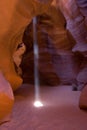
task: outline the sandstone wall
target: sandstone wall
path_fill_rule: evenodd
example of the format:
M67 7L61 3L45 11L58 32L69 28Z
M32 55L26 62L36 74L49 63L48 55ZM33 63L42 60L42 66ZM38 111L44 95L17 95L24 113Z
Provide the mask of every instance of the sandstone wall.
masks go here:
M9 81L13 89L14 90L18 88L22 82L22 80L16 72L15 69L13 59L13 55L17 48L18 44L20 44L22 41L23 33L26 27L30 22L35 15L40 14L47 10L49 5L49 3L47 4L40 3L39 1L33 0L14 0L13 1L9 0L5 1L6 0L1 0L0 5L0 13L1 11L0 20L0 68L8 81Z

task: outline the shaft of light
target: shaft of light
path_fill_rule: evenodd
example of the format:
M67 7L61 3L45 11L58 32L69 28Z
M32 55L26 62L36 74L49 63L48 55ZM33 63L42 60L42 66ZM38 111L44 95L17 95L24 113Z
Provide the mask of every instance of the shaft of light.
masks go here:
M35 16L33 19L33 42L34 44L33 45L34 49L33 47L34 51L34 78L35 82L34 80L35 84L34 82L35 86L35 99L34 106L39 107L43 106L43 105L40 101L40 94L39 81L39 77L38 66L39 52L37 40L37 30L36 25L37 27L37 20Z

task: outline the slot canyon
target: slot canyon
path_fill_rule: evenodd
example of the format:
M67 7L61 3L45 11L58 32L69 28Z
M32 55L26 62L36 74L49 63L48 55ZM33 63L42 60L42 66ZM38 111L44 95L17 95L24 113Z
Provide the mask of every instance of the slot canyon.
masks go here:
M87 130L87 0L11 0L1 0L0 5L0 62L0 130ZM38 98L38 100L42 101L43 105L42 107L35 107L33 104L36 99L35 94Z

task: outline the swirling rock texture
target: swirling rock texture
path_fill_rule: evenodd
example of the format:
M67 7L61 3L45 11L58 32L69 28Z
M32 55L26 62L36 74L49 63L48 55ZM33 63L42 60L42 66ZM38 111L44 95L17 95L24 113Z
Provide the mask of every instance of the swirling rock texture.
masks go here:
M17 49L19 44L22 43L22 39L25 28L31 21L33 17L38 15L45 14L42 18L40 17L41 20L43 24L41 24L42 32L44 32L45 35L48 34L49 40L53 45L57 52L58 49L60 53L70 52L68 51L72 48L73 44L70 44L70 39L68 39L68 33L65 29L65 20L63 16L59 10L52 6L50 6L50 0L49 1L47 4L40 3L40 1L33 0L18 0L8 1L1 0L0 5L0 13L1 11L0 20L0 63L0 69L8 82L9 82L13 90L15 90L19 87L22 82L22 80L20 76L17 73L15 69L15 65L14 65L15 63L17 68L19 63L20 62L18 58L18 63L16 63L17 59L17 58L14 57L14 53L17 54ZM49 54L47 50L43 50L41 53L39 68L40 72L47 80L49 79L51 83L51 84L55 82L55 83L59 83L59 79L56 75L54 68L51 62L51 57L50 53L52 53L53 53L53 51L51 52L52 48L53 47L47 47L51 49L49 49ZM47 30L46 26L50 25L52 28L49 27ZM3 108L3 106L4 105L0 104L0 108ZM59 40L57 41L56 40L57 35ZM11 103L9 100L8 107ZM44 55L47 57L46 61ZM41 61L44 61L45 63L41 63ZM57 42L61 43L57 45ZM43 44L42 43L41 47L42 49ZM49 64L45 64L47 63L45 62L49 62ZM42 68L46 68L47 66L47 70ZM3 118L4 118L6 114L2 117ZM43 49L39 50L41 51ZM46 25L45 27L43 26ZM61 36L62 33L62 38ZM63 50L61 49L64 48ZM50 72L51 69L51 74ZM58 33L57 31L58 29Z
M0 20L0 69L5 78L5 80L3 80L3 76L0 77L1 81L0 82L0 100L1 98L0 107L0 122L1 124L1 119L4 119L8 114L10 112L13 105L13 98L10 97L12 96L8 96L12 93L11 86L13 90L15 90L21 85L22 81L22 79L16 71L15 66L14 64L18 65L19 61L16 64L17 59L14 57L14 53L17 54L17 49L19 44L22 43L22 39L23 33L25 29L25 28L32 19L32 18L38 14L40 14L48 10L50 2L49 4L49 2L46 4L41 3L35 0L31 1L33 0L13 0L14 1L9 0L5 1L6 0L1 0L0 3L0 13L1 11ZM23 50L22 52L20 51L20 54L17 55L21 56L19 55L22 54ZM2 92L3 88L5 88L5 93L3 90ZM11 84L9 85L8 86L8 82ZM10 93L8 91L9 89ZM6 102L7 104L4 103ZM6 92L7 90L7 94Z
M41 15L37 16L37 36L39 47L39 64L40 80L41 78L42 82L45 82L50 85L57 85L59 84L59 80L60 78L60 82L63 83L70 83L75 77L74 66L70 63L69 65L66 61L75 62L69 58L71 57L72 58L73 56L71 50L75 43L75 41L72 37L68 30L66 30L66 26L65 28L66 22L64 17L62 14L59 9L57 9L54 7L51 8L52 11L49 11L52 13L47 12ZM33 42L32 23L27 27L27 28L24 34L24 36L23 40L27 47L25 48L31 48L25 53L22 64L22 68L24 73L23 75L24 79L25 82L29 82L32 77L33 69L31 69L32 67L33 61L33 48L32 46ZM29 76L29 72L30 72L31 74L31 76ZM27 66L28 68L28 70L27 71L26 68ZM27 46L27 42L29 43ZM64 66L61 65L64 64ZM67 76L66 74L67 71ZM32 64L30 64L31 62ZM68 68L68 72L67 70ZM57 78L59 77L59 79ZM30 44L30 47L29 46ZM30 63L29 62L30 60Z
M56 12L57 10L58 15L60 15L58 11L59 9L57 9L60 8L61 11L64 15L66 19L67 23L67 25L64 19L64 18L57 20L59 21L63 21L62 26L67 28L67 34L64 34L63 28L59 30L60 23L59 25L57 25L51 21L53 15L49 16L49 13L43 14L40 16L38 16L40 22L38 22L38 26L41 26L37 29L41 32L43 33L39 34L42 35L37 37L44 37L43 36L44 34L49 35L43 38L47 40L46 41L43 41L43 43L44 45L44 42L47 43L47 46L44 46L42 50L43 50L44 54L44 57L48 57L47 56L47 55L45 56L45 54L44 50L48 51L48 55L50 55L52 60L50 73L47 74L44 69L44 74L41 72L39 75L40 75L40 82L42 79L44 83L45 82L47 81L49 85L53 84L55 85L59 82L56 82L58 79L56 78L56 74L60 78L60 82L64 84L70 83L74 81L75 79L79 82L80 81L77 75L81 68L80 69L80 65L83 66L85 65L81 65L81 61L85 62L86 65L85 58L81 58L85 56L82 55L82 53L78 53L79 52L77 51L82 52L86 51L86 37L87 31L85 27L84 21L84 18L79 10L79 9L75 1L69 1L71 0L64 1L66 0L63 0L59 1L53 1L52 5L59 7L57 8ZM28 67L29 72L24 69L24 66L26 66L24 62L25 62L24 60L26 59L27 64L29 64L29 60L30 58L30 62L33 62L33 48L32 47L32 52L27 54L28 56L29 54L29 58L27 61L27 58L24 58L23 61L22 65L24 74L23 73L24 82L27 82L34 81L33 78L34 80L32 73L34 72L31 64ZM28 38L24 38L27 39L26 44L28 41L30 45L34 43L31 42L30 44L29 40L33 38L33 33L31 37L30 35L30 31L27 29L25 34L23 35ZM69 45L65 42L66 41L65 35L70 40ZM46 68L44 65L44 61L43 63L40 62L40 66L43 68ZM72 35L73 35L74 39L70 35L70 33L68 33L68 29L70 31ZM46 59L46 64L45 64L47 67L47 63L50 67L49 61L48 63ZM74 38L76 41L77 44L74 47L73 46L75 44ZM38 43L41 41L41 43L42 43L42 40L39 38ZM55 74L51 74L51 70L55 73ZM41 71L43 70L39 68L39 71ZM77 53L73 53L72 52L71 50L73 50L73 52L75 52ZM53 83L53 79L55 79L54 82ZM24 35L29 35L29 37L27 36ZM31 73L31 75L27 74L30 73ZM43 32L43 28L44 28L44 32ZM30 48L29 46L26 48ZM67 48L67 52L66 50L65 48ZM64 17L62 15L60 16ZM45 74L46 74L45 76L43 75ZM85 81L86 80L82 81L85 82ZM49 76L52 75L54 76ZM41 25L42 23L42 27ZM30 24L29 26L31 26ZM65 40L64 42L64 38ZM69 47L71 46L71 48ZM23 56L25 57L27 56ZM41 60L43 61L45 60ZM55 71L54 69L55 67ZM54 72L56 71L56 73ZM43 76L41 76L42 74ZM56 31L53 31L54 30ZM40 54L41 56L41 53ZM62 64L64 65L61 65ZM29 80L30 79L32 80ZM73 49L72 48L73 47Z
M22 80L16 73L14 68L13 57L12 57L14 52L16 51L18 44L20 44L22 41L23 31L24 33L25 28L31 20L33 16L38 15L36 14L41 14L43 12L47 10L49 4L45 4L43 5L42 3L38 2L35 0L34 1L30 0L29 1L27 0L23 1L25 0L19 1L21 0L13 0L12 2L10 1L1 1L0 6L1 7L0 10L1 13L0 18L0 24L1 28L0 35L0 62L1 60L0 68L4 74L6 78L10 83L12 87L14 90L19 87L22 82Z
M79 86L78 90L79 88L80 90L84 87L87 82L86 74L87 72L87 0L61 0L56 2L59 2L57 3L59 8L60 8L64 15L66 19L67 23L67 27L73 36L76 41L76 45L73 47L72 51L75 52L79 52L79 54L83 57L81 61L80 66L78 73L76 77L77 86ZM83 90L81 95L80 102L80 108L87 108L86 97L85 95L87 94L87 89L84 89L84 92ZM86 100L84 100L85 98Z
M40 24L38 24L37 27L37 35L38 39L39 55L39 66L38 68L39 72L39 76L40 84L56 85L60 84L59 83L59 79L58 76L57 76L52 63L51 56L48 50L48 46L47 48L48 44L47 43L48 37L45 33L44 31L43 33L41 26L40 28ZM24 34L23 41L25 43L26 47L26 51L23 58L21 66L22 68L23 73L22 74L24 81L24 83L33 83L34 85L34 61L33 46L33 32L32 21L27 28Z
M86 51L87 47L87 43L86 14L86 8L84 9L85 5L87 5L85 0L81 1L76 1L77 3L74 1L68 0L64 1L64 0L59 1L57 6L55 8L55 1L52 6L49 4L53 1L51 0L47 1L27 0L12 0L14 1L8 0L1 0L0 3L0 57L0 69L5 78L10 84L11 86L5 88L13 87L11 89L15 90L21 85L22 81L22 79L17 72L14 64L16 64L16 68L19 62L19 60L17 64L15 59L13 55L17 51L18 45L22 42L24 31L26 27L29 23L31 23L33 17L36 16L38 17L38 25L41 29L38 29L38 40L40 53L39 64L39 71L41 80L51 85L59 84L59 82L64 83L70 83L75 79L78 72L77 67L78 69L78 64L80 64L80 60L79 63L75 60L76 55L73 53L78 51L80 52L84 55ZM31 27L29 27L30 29L29 33L31 34L30 43L30 45L25 45L27 46L27 50L24 56L23 62L22 63L23 75L26 80L26 74L24 73L28 70L24 66L28 67L29 71L28 71L31 75L33 72L33 60L32 37L32 31ZM9 109L12 108L13 101L9 99L7 105L10 106ZM6 94L1 97L2 95L2 90L0 93L0 98L6 99ZM3 105L1 101L0 104L0 113L2 113ZM1 119L5 117L7 113L0 115ZM30 77L30 81L34 78ZM73 35L74 39L72 38L71 34ZM75 46L75 39L77 44ZM24 54L20 52L22 56ZM1 85L0 90L1 88L4 85ZM66 27L66 22L67 20L67 25ZM29 55L28 51L30 51ZM29 58L29 62L28 64L28 60ZM7 84L6 82L6 86L8 86ZM84 19L85 16L85 21ZM65 20L66 17L66 21ZM5 111L6 112L6 108Z
M86 26L87 26L87 0L76 0L78 6L81 12L85 19L84 18Z
M84 20L85 21L86 27L87 28L87 0L76 0L77 4L82 14L84 16L85 19ZM80 101L79 101L79 105L81 109L87 109L87 96L86 96L87 95L87 85L84 86L84 89L82 90L82 93L81 92ZM86 64L85 64L84 68L81 70L81 72L79 73L78 78L80 81L84 81L85 82L85 84L87 83L86 73L87 74L87 57L86 57L87 56L87 48L86 48L86 51L84 55L85 56L85 62L86 62ZM86 35L86 43L87 43L87 35ZM83 79L79 77L85 77ZM86 34L87 34L87 33ZM83 62L84 63L84 62Z
M76 0L78 1L72 0L60 0L56 1L53 1L52 5L53 5L58 9L59 7L64 16L67 22L67 25L62 15L62 20L61 19L58 21L62 21L63 20L62 27L65 27L71 32L72 36L69 34L68 33L64 35L64 30L58 27L61 25L56 25L51 21L52 17L47 13L40 16L37 16L38 22L38 39L40 59L39 62L40 81L42 81L49 84L50 85L56 85L57 82L56 73L59 78L61 83L65 84L72 83L76 89L80 90L83 88L87 81L86 75L87 71L87 60L86 56L87 44L87 39L86 18L87 12L86 14L87 8L86 10L87 3L85 0L83 1ZM24 82L29 82L30 80L34 82L34 76L32 76L32 73L34 73L34 70L32 68L33 60L33 46L32 49L28 50L31 52L29 53L28 51L27 55L27 57L25 53L24 58L22 63L22 67L24 74L23 73ZM26 45L29 41L29 43L28 47L27 48L31 48L32 45L33 44L31 40L29 39L33 39L33 34L31 34L32 30L32 27L30 28L31 25L29 25L25 33L25 35L29 35L29 37L25 36L24 41ZM62 41L66 38L63 36L65 36L70 40L69 43L68 45L66 41ZM26 68L28 65L29 71L26 72L24 68ZM52 72L50 71L53 71L55 75L51 76L50 76ZM46 58L50 56L52 57L50 58ZM29 76L29 73L31 73L31 76ZM32 63L30 66L29 62ZM50 67L48 66L51 66L51 69L49 69ZM51 60L51 64L49 63ZM73 48L74 43L75 45ZM72 37L73 35L74 39ZM26 38L27 40L27 41L25 40ZM75 42L74 40L75 38ZM75 43L76 40L76 44ZM30 47L29 46L30 45L31 45ZM43 53L43 57L42 55ZM44 60L45 58L45 62ZM46 69L47 67L47 71Z
M38 25L37 32L38 35L37 36L39 47L39 67L40 77L42 80L42 82L45 82L50 85L58 85L59 83L59 79L57 78L61 76L60 75L61 70L59 73L59 76L56 72L57 70L57 73L60 69L59 67L59 70L55 69L54 62L54 60L57 56L59 63L60 61L60 55L66 55L71 52L70 51L74 43L73 37L72 39L73 41L71 42L69 38L68 40L68 36L70 39L71 37L65 28L65 20L63 16L59 10L57 10L54 8L51 13L51 16L50 14L46 12L46 14L42 14L41 16L37 16L38 23L36 24ZM29 76L29 72L32 72L31 73L33 72L32 67L33 61L33 47L31 49L31 47L33 43L32 24L31 22L31 26L30 24L25 32L24 37L24 43L27 44L27 42L31 44L29 44L28 43L28 47L25 48L29 48L29 46L30 45L30 50L28 49L28 50L25 54L23 59L22 66L23 72L25 73L24 76L25 81L27 78L27 82L31 81L29 79L29 77L33 77L31 76L33 75ZM52 12L53 14L55 10L56 20L52 17ZM57 25L56 23L57 19L59 21L61 21L61 25L60 22L57 22ZM26 71L26 67L29 69ZM71 43L71 44L68 43L72 42ZM32 61L32 62L30 62L28 61ZM27 57L26 55L27 52ZM58 15L59 13L59 17ZM27 35L28 33L28 37ZM27 74L26 73L26 72L27 71ZM61 31L58 31L59 30ZM27 38L27 41L26 40ZM30 60L29 59L30 57ZM31 59L32 57L32 60Z

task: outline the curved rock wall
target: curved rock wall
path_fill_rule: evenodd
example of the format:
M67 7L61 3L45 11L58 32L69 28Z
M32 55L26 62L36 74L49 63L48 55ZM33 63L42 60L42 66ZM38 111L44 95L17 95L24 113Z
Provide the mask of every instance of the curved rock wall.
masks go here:
M34 0L1 0L0 3L0 58L0 69L1 71L4 75L11 85L14 91L15 90L19 87L22 82L21 78L17 73L15 69L14 62L18 65L14 59L13 60L13 55L17 48L20 43L22 43L22 39L24 31L27 25L31 22L33 17L36 16L38 17L38 26L40 27L38 30L38 41L40 50L39 52L40 56L39 61L39 71L42 82L46 82L46 84L55 85L59 84L60 82L64 84L67 83L72 83L72 81L77 80L78 82L84 80L83 84L87 83L86 77L85 76L87 69L87 62L85 62L87 58L86 59L87 53L87 31L86 27L87 23L87 10L86 6L87 6L86 0L78 0L74 1L70 0L60 0L55 6L56 1L52 3L52 5L49 4L53 1L49 0L50 1L46 4L42 4L45 2ZM33 58L33 45L32 38L33 40L32 31L32 27L29 32L30 34L28 42L30 39L29 46L26 41L26 43L27 49L22 62L23 74L24 75L26 81L26 75L29 75L30 80L34 81L34 79L32 73L34 74L33 65L34 67ZM9 113L12 108L14 99L12 98L11 103L9 98L8 105L8 107L10 102L10 107L8 110ZM2 98L2 90L0 93L0 97L3 102L7 101L6 100L6 98L5 94ZM80 59L78 61L77 58L81 56L76 54L82 53L81 54L83 58L82 61L84 61L82 65ZM0 110L2 111L3 107L2 102L0 102ZM5 117L5 115L1 115L1 113L0 112L0 117L1 119ZM0 89L1 91L2 84L0 84L1 85ZM87 92L85 90L81 93ZM81 76L86 78L82 79ZM4 109L5 111L6 113L6 109ZM30 76L31 73L32 76Z
M87 0L76 0L76 2L82 14L85 18L85 21L87 27Z
M1 11L0 20L0 68L4 74L6 78L10 83L13 89L14 90L18 88L22 82L22 80L16 72L15 69L13 59L13 55L17 48L18 44L20 44L22 41L23 33L25 29L25 28L35 15L40 14L48 10L49 4L50 3L46 4L40 3L39 1L33 0L12 0L14 1L9 0L5 1L6 0L1 0L0 5L0 13Z
M53 1L52 5L55 6L56 10L51 12L51 16L49 13L43 14L37 18L39 19L38 26L40 26L39 30L42 36L39 37L44 37L44 34L48 36L44 38L46 39L45 43L46 43L45 45L43 41L43 46L39 48L41 49L39 50L45 50L49 51L46 53L51 56L51 59L47 60L46 62L47 62L52 59L52 63L51 63L54 69L55 74L60 78L61 83L67 84L68 83L72 83L73 80L76 79L78 83L80 78L81 78L80 69L82 69L85 67L81 68L80 66L86 66L85 65L86 64L83 52L85 52L87 47L86 41L87 33L86 27L84 21L84 17L80 11L78 5L75 0L71 1L71 0L61 0L57 1ZM44 67L44 65L41 65L45 62L40 62L40 66ZM58 19L56 20L54 19L52 15L53 15ZM31 68L30 70L32 70L31 72L29 71L31 74L32 75L33 71ZM84 64L84 65L82 65L82 64L80 60L82 60ZM28 42L30 38L31 39L32 39L32 35L31 37L29 36ZM42 41L39 38L38 43ZM31 53L29 57L31 60ZM30 35L30 33L28 30L28 34ZM33 42L29 43L32 47L31 43ZM45 56L45 52L44 55L45 58L47 55ZM83 82L85 83L85 78ZM60 7L61 13L59 10ZM65 17L65 19L64 19L63 14ZM83 59L81 58L79 57L83 57ZM67 29L67 30L65 29L66 27ZM74 39L72 37L73 35ZM47 74L50 75L50 74L51 73ZM30 77L34 77L32 76L30 76ZM51 79L49 78L48 78L49 80ZM41 42L40 44L42 45ZM45 74L45 69L44 72ZM59 19L58 17L59 15ZM57 25L56 23L57 21ZM71 31L71 35L70 33ZM47 43L47 47L46 45ZM25 71L24 69L23 71ZM28 73L27 75L29 75ZM40 77L42 77L41 75ZM50 77L49 75L48 77ZM66 19L66 22L65 20ZM63 24L60 24L61 23ZM41 53L40 54L41 56ZM61 65L62 64L64 65Z
M67 27L70 31L76 41L76 43L77 43L73 49L74 53L75 51L79 51L81 52L86 51L87 47L87 31L85 22L84 18L84 14L83 16L78 5L76 2L76 0L60 0L58 4L58 5L63 13L66 19L67 23Z
M52 6L50 12L43 13L42 15L37 16L37 22L38 20L37 27L38 25L37 32L37 36L39 48L39 64L40 78L44 80L45 83L49 82L49 85L55 85L59 83L59 81L57 77L59 77L60 81L63 83L71 83L72 79L76 78L75 77L76 72L74 71L74 67L72 64L73 61L74 63L73 55L71 51L75 43L75 41L71 35L67 29L66 31L66 22L64 17L60 11L60 10ZM33 43L32 41L33 39L33 34L31 34L32 30L32 28L31 24L30 24L27 29L25 34L24 35L24 41L28 49L30 44L30 49ZM27 54L27 56L25 52L22 65L23 71L25 74L26 72L25 67L27 65L32 63L27 62L28 61L31 61L31 58L29 57L29 55L32 56L31 53L32 52L33 54L33 47ZM28 71L29 70L33 72L33 70L28 67ZM29 72L27 72L27 76L29 75ZM26 58L27 57L28 57L30 58L30 60ZM67 74L65 77L65 73L67 72ZM63 66L61 65L63 64L66 66ZM26 39L28 40L26 42L25 38ZM26 37L26 35L28 35L27 38ZM25 61L27 63L25 65ZM60 68L61 66L63 67L61 68ZM27 79L27 78L25 75L26 79ZM28 80L29 82L29 77L28 79ZM28 42L29 44L26 43ZM33 56L32 59L33 61ZM32 77L31 75L30 77Z
M17 49L18 45L23 42L22 41L23 33L25 29L28 24L32 19L32 18L38 14L40 14L48 10L49 6L50 3L46 4L40 3L39 1L33 0L1 0L0 3L0 14L1 12L0 19L0 70L2 73L2 75L0 75L0 125L3 119L10 113L12 108L14 99L12 94L13 94L11 89L15 90L21 85L22 81L21 77L18 74L15 69L14 63L14 61L17 66L19 62L19 60L16 64L17 59L16 58L18 57L12 58L14 57L13 54L14 54ZM10 85L8 84L9 81ZM4 76L2 76L3 74ZM12 87L12 89L10 88ZM5 77L5 80L4 78ZM8 82L7 81L8 79Z

